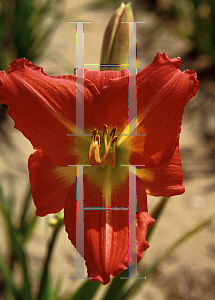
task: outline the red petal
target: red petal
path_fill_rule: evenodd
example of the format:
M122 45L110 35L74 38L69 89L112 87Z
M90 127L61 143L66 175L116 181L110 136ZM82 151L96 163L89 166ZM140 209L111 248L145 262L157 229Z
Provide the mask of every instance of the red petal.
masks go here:
M119 78L129 75L129 71L126 69L119 71L90 71L86 69L84 71L84 75L86 79L90 80L96 87L99 91L101 93L103 88L108 85L111 79Z
M91 71L85 70L85 78L89 79L98 89L100 93L101 93L97 99L96 103L94 116L95 122L95 127L102 130L104 124L107 124L109 128L116 126L118 128L122 128L128 124L128 79L129 71L125 69L120 71ZM123 100L125 102L122 104Z
M146 240L147 234L147 230L154 224L155 220L148 214L147 203L147 198L146 194L145 187L142 181L137 177L136 179L137 185L137 262L140 260L144 252L149 246L149 245Z
M31 188L32 186L32 194L35 205L37 209L36 215L40 216L44 216L51 213L57 213L64 208L67 195L72 184L76 178L76 168L72 167L62 167L56 166L40 152L37 151L30 155L28 167L29 169Z
M128 211L117 211L109 210L107 211L99 210L84 211L84 259L85 259L89 277L93 277L93 280L97 280L106 285L110 281L110 277L119 275L122 271L128 267ZM153 223L153 219L148 215L147 210L146 196L145 192L140 185L140 180L138 178L138 187L142 191L138 193L138 215L137 238L137 259L139 260L145 249L149 246L146 240L146 231ZM65 209L65 219L64 219L68 236L72 243L76 246L76 226L75 222L76 218L76 208L74 188L73 188L67 198ZM84 207L105 207L104 200L101 189L93 185L89 180L88 176L84 175ZM128 181L126 180L122 185L112 190L111 207L128 207Z
M145 168L137 169L137 175L144 183L147 194L155 196L161 196L168 197L184 193L185 189L183 185L183 175L180 156L179 148L177 146L172 157L164 163L154 167L150 168Z
M195 72L187 70L182 72L177 68L180 66L180 59L169 59L166 54L161 55L159 52L153 62L147 67L137 73L137 95L138 133L147 135L144 137L138 137L132 138L132 153L130 160L130 164L144 164L149 167L157 165L164 162L171 157L178 143L183 110L186 103L196 94L199 84ZM120 132L128 123L128 76L123 77L110 80L108 85L104 87L98 99L95 109L95 117L96 127L101 129L104 123L110 127L117 126Z
M111 80L108 85L104 87L101 94L98 98L95 109L95 116L96 128L101 129L104 124L107 124L109 128L116 126L121 132L128 124L128 75L123 77Z
M147 135L144 138L136 137L133 142L134 146L132 155L130 159L130 164L145 164L150 167L164 162L171 157L178 143L179 135L181 127L182 115L185 105L197 92L199 84L195 72L187 70L182 72L177 68L180 66L180 58L176 59L169 59L166 54L162 54L158 53L153 62L153 63L141 71L137 73L137 102L139 129L138 133L143 133Z
M1 98L1 103L9 105L9 114L15 121L15 127L21 131L31 142L35 149L42 149L42 152L57 165L65 165L77 163L77 159L74 155L72 150L73 144L73 138L66 135L70 133L74 133L74 128L76 121L76 75L52 77L47 75L42 69L25 59L20 59L15 61L10 65L8 75L4 71L0 72ZM91 82L85 80L85 113L86 117L85 124L85 128L93 126L93 111L94 101L98 92ZM89 122L90 115L92 122Z

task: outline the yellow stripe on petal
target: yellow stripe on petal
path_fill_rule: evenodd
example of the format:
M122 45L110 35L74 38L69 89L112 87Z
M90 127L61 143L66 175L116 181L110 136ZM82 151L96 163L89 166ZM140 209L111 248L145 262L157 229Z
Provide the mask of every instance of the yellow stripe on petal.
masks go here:
M124 142L129 136L124 136L125 134L128 135L130 132L130 134L134 131L136 127L139 123L139 122L134 119L125 127L125 128L119 138L117 142L117 144L118 146Z
M140 168L142 169L137 169L136 171L137 177L138 177L143 180L152 181L154 180L154 176L152 171L148 169L144 168Z
M66 186L70 185L75 182L76 178L76 167L68 166L70 167L65 167L55 166L55 168L53 170L53 176L55 176L60 180L65 183Z
M142 180L144 182L152 182L153 184L154 178L154 174L151 170L144 168L138 169L137 167L136 172L136 176ZM146 192L146 193L150 194L150 190L146 187L145 186Z

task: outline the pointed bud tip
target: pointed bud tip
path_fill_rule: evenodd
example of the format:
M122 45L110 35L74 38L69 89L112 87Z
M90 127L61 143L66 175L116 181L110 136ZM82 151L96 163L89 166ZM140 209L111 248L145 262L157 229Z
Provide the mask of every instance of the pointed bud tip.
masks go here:
M133 12L132 3L130 2L125 5L125 6L127 10L132 12L133 15Z

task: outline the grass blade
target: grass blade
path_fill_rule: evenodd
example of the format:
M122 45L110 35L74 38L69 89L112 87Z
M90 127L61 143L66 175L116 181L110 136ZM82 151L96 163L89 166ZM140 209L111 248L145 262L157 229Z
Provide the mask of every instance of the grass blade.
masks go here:
M75 293L70 299L71 300L91 300L94 296L101 284L97 281L92 281L86 280L84 283Z

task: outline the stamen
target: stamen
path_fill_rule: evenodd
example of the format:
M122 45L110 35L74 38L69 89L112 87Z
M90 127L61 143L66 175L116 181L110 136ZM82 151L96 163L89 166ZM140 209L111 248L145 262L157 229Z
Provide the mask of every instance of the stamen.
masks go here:
M96 140L98 143L98 147L100 147L100 136L98 135L96 135Z
M115 135L117 128L118 127L114 126L110 134L110 138L115 136Z
M113 145L113 151L112 158L111 167L114 168L115 168L115 142Z
M107 130L108 127L105 123L103 126L103 136L107 135L105 136L107 136L108 132L108 128Z
M105 148L105 152L107 152L107 141L108 127L105 123L103 126L103 133ZM110 165L111 165L111 161L109 156L109 152L107 155L107 160L109 164Z
M105 152L101 160L100 155L100 137L98 134L97 136L98 130L96 129L91 130L91 135L92 133L90 147L88 155L89 163L91 166L92 162L92 158L93 160L93 165L100 165L103 169L106 165L107 162L112 168L116 167L115 166L115 152L116 146L115 144L119 136L115 136L115 135L117 128L115 125L112 130L111 129L110 138L108 144L107 143L108 126L105 123L103 126L103 134L104 140ZM111 145L113 143L112 159L110 159L109 152ZM106 158L108 160L107 161L106 163Z
M91 133L93 136L93 140L95 141L98 130L97 129L93 129L92 131L91 129Z
M93 145L94 141L93 143L93 136L92 138L90 146L90 149L88 155L89 163L91 166L92 162L91 161L93 149Z
M99 151L99 145L97 139L94 143L93 154L94 154L94 158L97 163L100 163L101 161Z
M100 141L100 137L101 136L97 135L98 130L96 129L92 130L91 131L92 136L91 139L91 143L89 152L88 157L90 166L92 164L91 160L92 158L92 153L93 155L93 164L95 165L99 165L98 163L102 162L101 161L99 153Z
M110 148L111 142L111 138L106 149L104 150L106 150L101 162L101 167L103 167L106 159L108 157L106 156L110 154L108 153Z
M119 136L115 136L112 140L112 143L115 143L117 141L118 137Z
M115 168L115 148L116 142L118 138L118 136L116 136L112 139L113 149L112 158L111 167L114 168Z
M103 134L105 146L105 151L107 147L107 132L108 134L107 126L105 123L103 126Z

